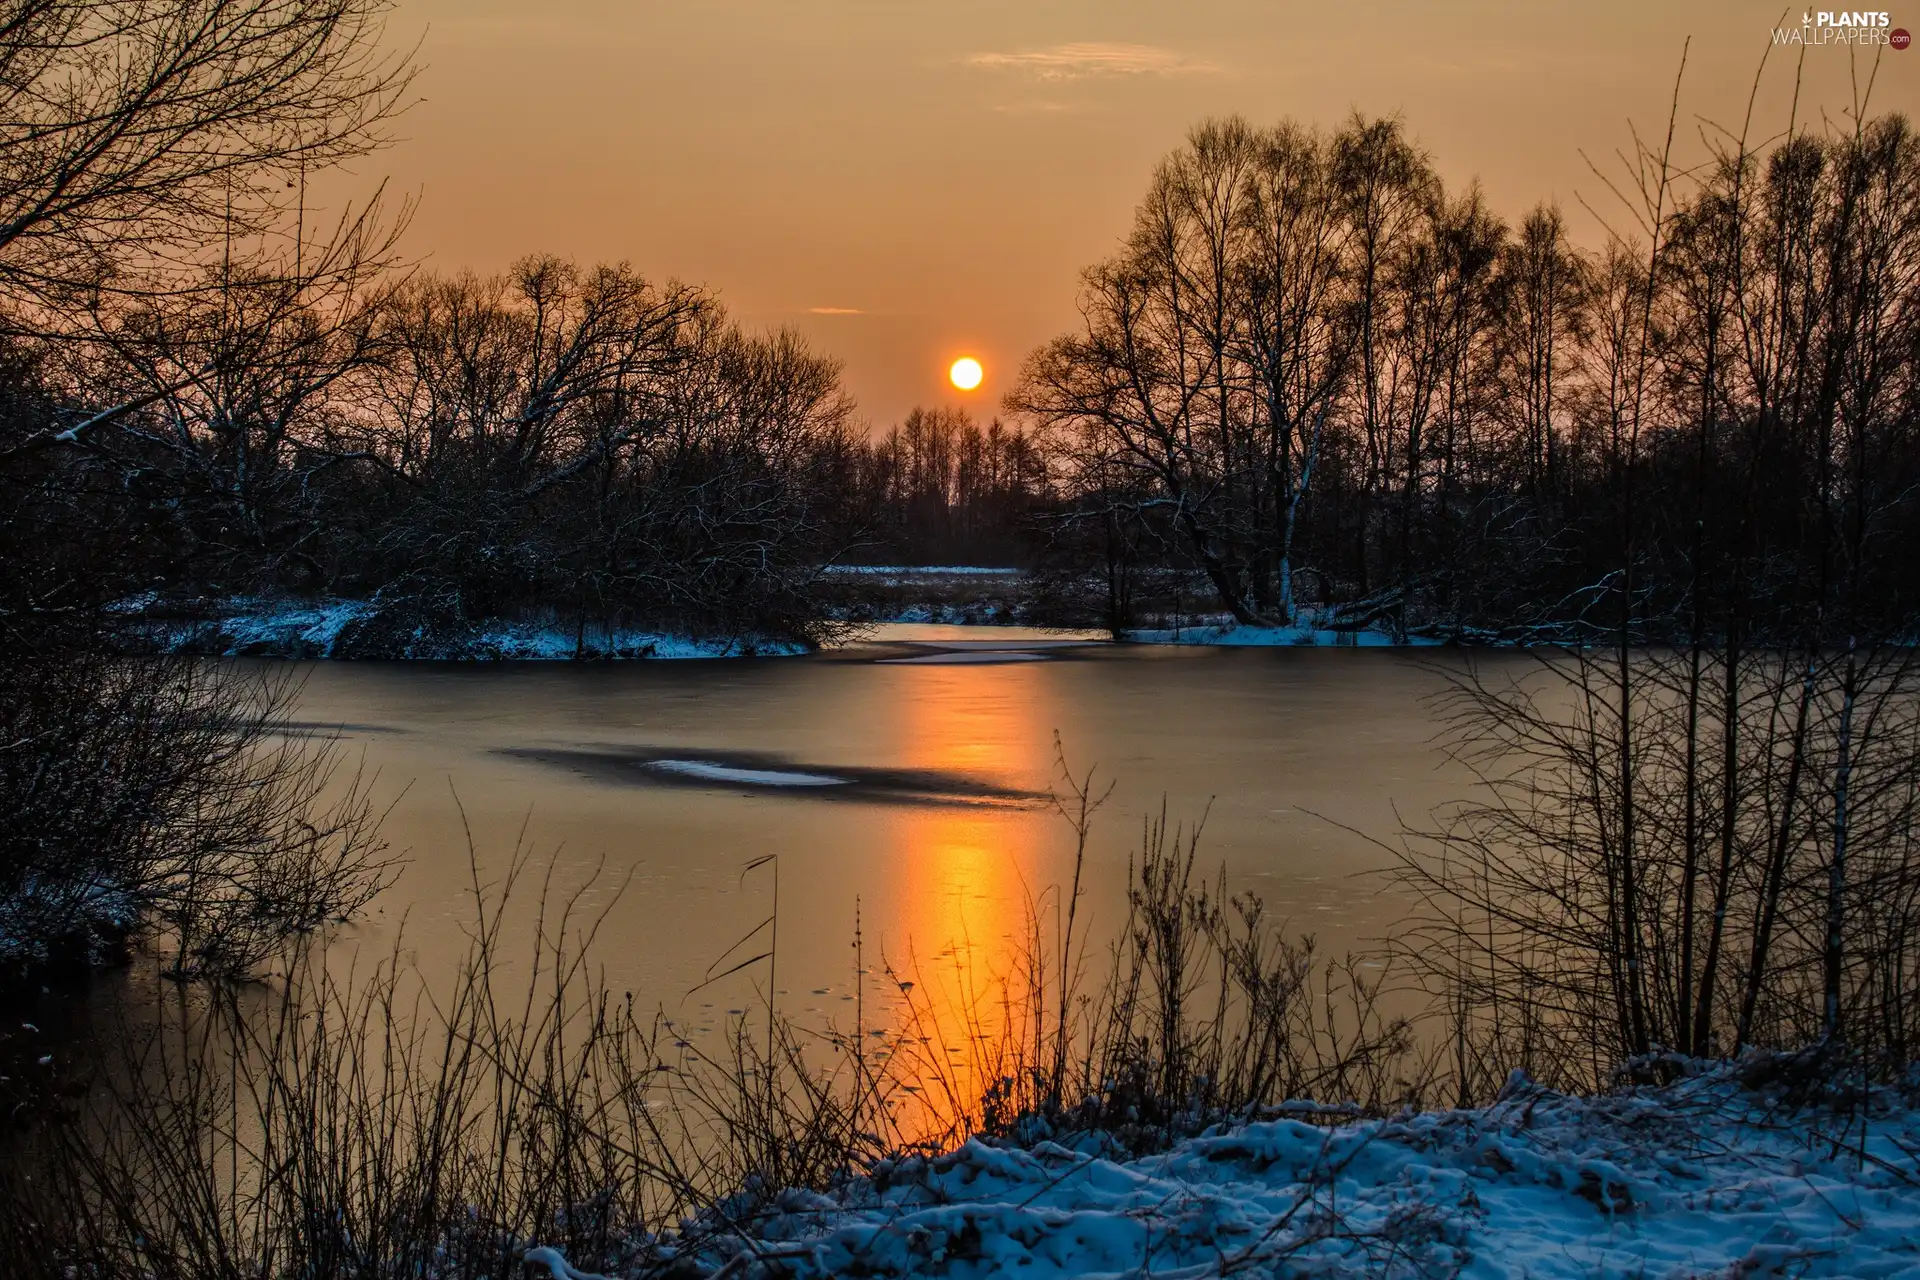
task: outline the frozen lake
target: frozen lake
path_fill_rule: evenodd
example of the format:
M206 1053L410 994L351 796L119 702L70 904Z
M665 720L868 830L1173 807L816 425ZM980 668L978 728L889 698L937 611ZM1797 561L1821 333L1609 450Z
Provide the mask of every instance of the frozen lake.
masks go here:
M521 837L589 914L604 912L593 954L611 984L703 1028L754 1002L761 966L689 995L712 965L772 909L770 866L742 875L751 860L778 855L780 1007L795 1014L836 1013L853 994L856 902L868 971L968 973L981 982L1002 964L1034 900L1051 926L1055 887L1070 879L1074 834L1044 798L1057 780L1055 733L1077 772L1092 766L1116 787L1093 832L1082 911L1095 956L1117 922L1144 819L1162 811L1180 825L1206 818L1200 861L1211 878L1225 864L1229 890L1261 893L1273 912L1335 954L1383 937L1404 915L1404 904L1370 877L1386 856L1346 826L1383 839L1464 790L1464 772L1444 759L1425 697L1443 685L1434 651L1121 647L1014 629L894 626L859 644L800 658L607 664L314 664L304 669L299 719L339 731L379 778L390 842L410 860L398 883L335 946L349 953L400 945L430 973L463 946L471 879L462 811L484 873L495 875Z

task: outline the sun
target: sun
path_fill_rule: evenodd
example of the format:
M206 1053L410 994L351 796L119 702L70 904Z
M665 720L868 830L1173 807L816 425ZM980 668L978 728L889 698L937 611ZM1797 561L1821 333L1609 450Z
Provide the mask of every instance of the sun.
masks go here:
M974 390L981 384L984 371L980 361L968 355L954 361L949 370L949 379L956 388L968 391Z

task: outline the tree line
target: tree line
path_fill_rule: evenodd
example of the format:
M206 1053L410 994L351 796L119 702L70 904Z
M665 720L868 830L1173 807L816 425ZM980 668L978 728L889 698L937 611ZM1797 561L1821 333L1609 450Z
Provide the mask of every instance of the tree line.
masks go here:
M1039 516L1055 504L1050 461L1035 433L995 418L982 428L963 408L916 408L886 433L852 441L839 481L847 496L842 531L849 553L873 561L912 564L1024 565L1035 556Z
M215 279L165 295L91 296L81 325L50 340L16 342L20 390L39 411L14 418L15 537L71 547L77 556L38 589L55 600L84 577L96 592L313 593L376 600L378 626L408 636L544 608L569 619L807 635L805 581L825 546L823 470L847 439L850 406L833 364L788 333L752 334L735 324L708 291L611 265L585 270L553 258L528 258L502 277L411 275L367 282L362 245L340 249L342 280L223 262ZM108 546L97 534L106 511L120 528Z
M1915 796L1920 796L1920 673L1914 643L1915 356L1920 353L1915 269L1905 249L1920 222L1920 143L1903 117L1862 115L1819 135L1791 120L1775 141L1752 144L1745 129L1720 131L1701 165L1677 164L1672 138L1638 145L1624 200L1636 230L1584 265L1574 349L1588 353L1557 394L1568 405L1571 475L1550 528L1578 558L1561 624L1578 623L1576 637L1520 679L1473 671L1449 695L1455 746L1478 766L1484 789L1407 847L1403 871L1427 913L1408 948L1451 1006L1458 1080L1484 1082L1518 1063L1545 1077L1593 1087L1628 1072L1670 1074L1681 1059L1783 1047L1803 1052L1784 1072L1802 1088L1906 1071L1920 1043Z
M1084 273L1082 326L1031 355L1002 420L981 427L956 408L919 409L881 435L863 432L834 362L790 332L749 332L702 287L534 255L494 278L407 270L396 249L406 213L373 203L317 233L297 195L305 157L276 157L251 209L220 174L205 179L197 260L142 239L113 259L15 254L6 347L8 540L32 553L6 607L10 627L90 595L321 594L371 600L361 652L529 611L584 626L648 626L804 638L820 634L818 571L839 560L992 561L1077 573L1115 627L1133 625L1136 579L1191 573L1220 613L1246 625L1323 624L1470 639L1570 638L1610 627L1627 599L1641 639L1677 637L1695 622L1785 635L1845 608L1885 631L1904 625L1916 588L1910 558L1888 553L1914 531L1914 270L1900 257L1916 223L1915 137L1901 116L1719 152L1647 189L1621 187L1623 229L1596 251L1577 246L1550 205L1506 224L1473 186L1451 191L1398 120L1355 117L1335 131L1209 120L1158 167L1121 250Z
M1916 274L1908 253L1920 214L1920 148L1905 118L1893 114L1824 133L1795 126L1769 147L1727 142L1691 168L1648 146L1617 184L1619 225L1599 251L1573 244L1560 211L1544 204L1509 226L1473 186L1450 190L1398 120L1358 118L1329 133L1290 123L1261 130L1237 118L1205 122L1156 171L1121 250L1084 273L1083 326L1032 355L1013 404L1042 430L1066 512L1129 562L1181 561L1206 577L1219 609L1242 624L1289 624L1311 607L1345 624L1474 636L1568 635L1611 621L1625 598L1646 636L1683 634L1691 621L1790 633L1814 612L1844 609L1882 628L1903 626L1914 601L1914 560L1895 552L1914 531Z

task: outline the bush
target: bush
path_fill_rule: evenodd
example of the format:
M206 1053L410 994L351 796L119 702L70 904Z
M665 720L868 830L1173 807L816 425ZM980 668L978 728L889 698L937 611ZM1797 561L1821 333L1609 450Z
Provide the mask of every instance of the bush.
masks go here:
M18 977L50 961L99 962L143 931L171 944L175 974L238 975L249 972L287 939L360 909L387 881L390 869L362 778L335 778L342 758L336 743L309 739L287 721L294 688L285 678L190 660L116 658L83 651L12 654L0 667L0 961Z

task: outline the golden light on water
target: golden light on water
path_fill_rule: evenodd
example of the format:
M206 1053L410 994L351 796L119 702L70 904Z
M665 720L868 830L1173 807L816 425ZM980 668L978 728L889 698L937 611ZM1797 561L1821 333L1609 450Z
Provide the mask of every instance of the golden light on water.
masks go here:
M968 391L976 389L982 383L984 371L980 361L973 357L967 356L955 360L949 370L949 379L956 388Z
M900 999L891 1016L902 1041L902 1075L925 1072L915 1095L927 1111L917 1118L904 1109L895 1117L910 1129L958 1106L972 1108L1001 1069L991 1053L1009 1027L1002 983L1014 978L1028 930L1027 901L1060 877L1048 854L1058 834L1052 816L1036 806L903 806L888 815L892 873L874 907L887 926L881 944L887 966L912 985L912 1000ZM915 695L897 699L900 755L912 767L951 772L1026 788L1043 785L1050 774L1045 745L1048 727L1058 719L1040 663L901 668Z

